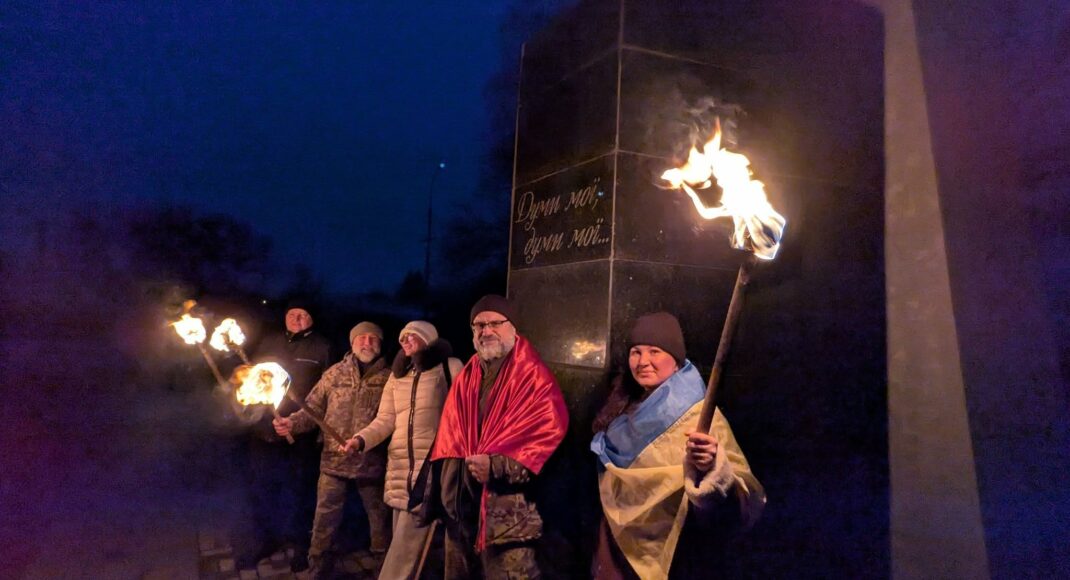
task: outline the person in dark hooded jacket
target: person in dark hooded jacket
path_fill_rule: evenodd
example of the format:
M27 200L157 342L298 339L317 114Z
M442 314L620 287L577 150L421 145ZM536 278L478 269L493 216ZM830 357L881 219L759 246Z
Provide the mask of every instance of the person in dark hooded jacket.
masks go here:
M294 444L288 444L276 434L272 424L273 413L266 404L249 410L254 420L249 448L249 475L254 525L252 546L243 551L237 562L239 569L255 568L257 562L288 544L294 545L295 554L291 562L291 569L298 572L307 568L307 555L315 506L320 448L315 431L296 436ZM330 343L314 329L311 308L306 302L294 300L289 303L285 316L285 331L266 336L252 354L253 362L277 362L291 375L290 392L302 399L306 397L331 362ZM279 406L280 415L286 416L298 410L299 406L287 398Z

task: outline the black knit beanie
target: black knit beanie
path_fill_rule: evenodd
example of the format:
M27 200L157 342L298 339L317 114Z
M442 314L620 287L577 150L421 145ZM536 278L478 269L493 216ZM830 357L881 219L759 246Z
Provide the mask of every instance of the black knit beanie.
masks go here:
M658 347L673 356L679 366L683 366L686 356L686 350L683 334L677 318L668 312L656 312L640 316L632 328L627 344L629 350L636 345L648 345Z
M294 297L288 300L285 312L287 313L291 310L296 309L301 309L307 312L315 320L315 312L311 303L307 298L300 296L297 297Z
M512 303L506 298L499 295L492 294L488 294L479 299L472 308L470 315L470 323L474 322L475 317L479 314L486 311L492 311L501 314L507 319L515 325L516 321L514 309Z

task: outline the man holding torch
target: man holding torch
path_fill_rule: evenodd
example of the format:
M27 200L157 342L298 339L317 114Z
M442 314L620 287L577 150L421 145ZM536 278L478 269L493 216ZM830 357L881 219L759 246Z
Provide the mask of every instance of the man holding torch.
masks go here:
M398 341L402 348L395 358L375 420L352 437L345 447L351 453L387 448L388 460L384 500L393 511L393 538L380 572L382 578L417 578L435 528L429 521L433 499L427 495L430 464L426 461L436 434L444 402L453 377L461 373L462 361L450 356L453 347L439 336L436 327L427 321L416 320L408 323L401 331ZM389 439L389 445L379 445Z
M310 530L312 526L316 497L316 481L318 473L319 451L316 434L310 433L296 437L293 445L280 440L271 423L271 414L263 413L254 425L250 448L250 471L254 516L254 547L239 559L239 568L255 567L258 560L270 555L287 542L295 544L295 553L290 567L295 571L306 570ZM314 322L309 304L291 299L285 314L285 332L265 336L252 357L255 362L277 362L289 373L291 380L289 391L295 398L304 399L330 364L330 342L312 328ZM287 397L278 406L278 414L285 417L298 410L299 405Z
M291 391L303 398L307 395L330 364L331 357L329 341L313 329L314 322L309 305L302 300L290 300L285 316L285 332L267 336L260 344L253 358L259 362L265 360L273 360L284 366L291 378ZM297 410L297 405L288 401L283 403L280 412L285 416Z
M351 351L338 363L330 367L304 400L309 410L300 410L287 417L275 419L273 423L276 433L281 436L304 433L313 430L317 424L310 413L318 415L331 430L349 436L366 427L375 418L390 371L380 354L383 332L377 324L365 321L355 326L350 333ZM342 442L325 439L320 464L316 507L308 556L311 577L316 578L329 572L333 558L331 546L342 519L347 493L350 487L356 488L368 516L371 539L371 552L384 553L390 543L390 511L383 501L386 452L384 448L376 448L362 454L347 454L341 447Z

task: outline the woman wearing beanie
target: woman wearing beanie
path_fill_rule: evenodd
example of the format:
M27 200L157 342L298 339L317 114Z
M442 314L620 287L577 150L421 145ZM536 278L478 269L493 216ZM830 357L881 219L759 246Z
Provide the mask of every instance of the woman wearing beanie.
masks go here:
M748 528L758 519L766 497L734 438L725 417L716 409L709 435L695 431L705 392L705 384L695 367L687 360L682 331L676 317L661 311L638 318L627 341L629 369L615 380L612 392L596 418L591 449L599 457L599 485L603 514L591 574L596 578L716 578L723 574L718 558L730 533Z
M380 578L401 579L415 577L423 549L432 528L416 514L422 506L414 505L410 498L436 435L443 404L450 386L450 380L462 370L461 360L451 357L452 349L448 342L439 338L435 326L428 322L417 320L407 324L398 336L402 349L395 358L375 419L351 439L345 450L352 452L361 452L375 447L390 437L384 497L385 503L393 509L393 538L380 573Z

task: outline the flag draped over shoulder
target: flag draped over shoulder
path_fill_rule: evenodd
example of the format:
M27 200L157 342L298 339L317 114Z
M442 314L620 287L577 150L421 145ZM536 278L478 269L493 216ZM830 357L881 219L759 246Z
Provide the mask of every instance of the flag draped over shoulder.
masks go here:
M527 340L518 335L516 344L501 368L488 396L486 412L481 425L479 419L480 386L483 376L478 355L473 356L455 380L445 402L431 459L462 458L479 454L497 454L512 458L537 475L564 437L568 424L567 410L556 379ZM478 548L484 545L484 507L481 507ZM484 488L482 502L485 507L487 489Z
M622 414L592 440L591 450L597 454L604 468L599 477L600 497L607 523L619 548L640 578L667 578L688 508L688 501L685 495L683 461L688 432L695 428L703 401L704 385L700 375L689 361L646 398L633 413Z

